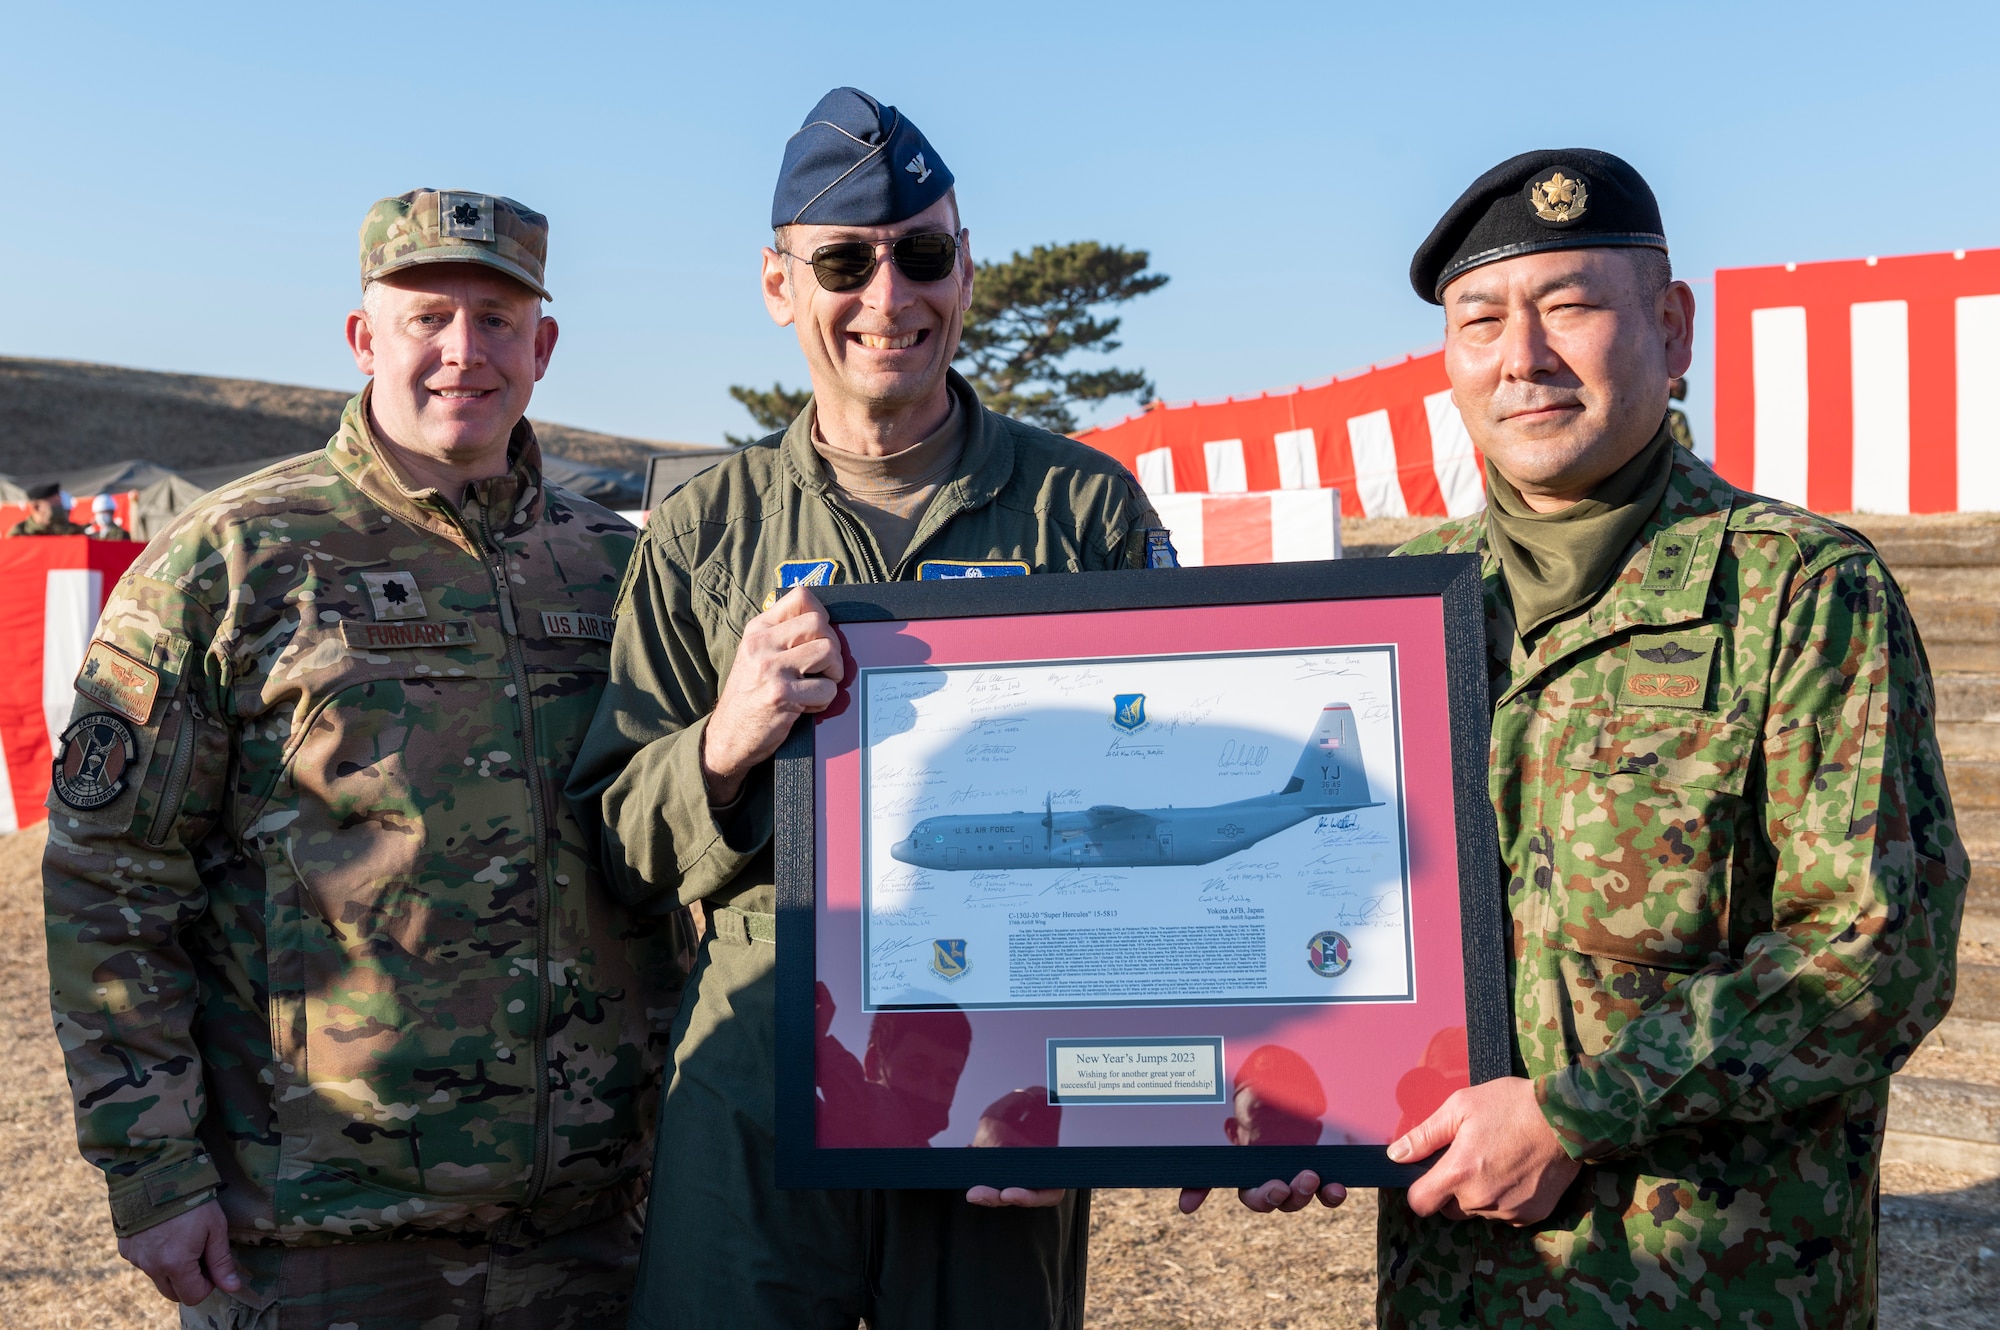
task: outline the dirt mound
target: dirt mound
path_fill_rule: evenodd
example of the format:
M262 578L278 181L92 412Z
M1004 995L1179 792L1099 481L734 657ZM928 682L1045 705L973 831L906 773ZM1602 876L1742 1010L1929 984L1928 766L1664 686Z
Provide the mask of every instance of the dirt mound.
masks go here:
M250 380L145 371L88 363L0 357L0 473L28 479L139 458L178 472L248 462L320 449L334 430L348 393ZM546 451L585 464L641 473L653 453L702 446L632 439L538 421L534 424Z

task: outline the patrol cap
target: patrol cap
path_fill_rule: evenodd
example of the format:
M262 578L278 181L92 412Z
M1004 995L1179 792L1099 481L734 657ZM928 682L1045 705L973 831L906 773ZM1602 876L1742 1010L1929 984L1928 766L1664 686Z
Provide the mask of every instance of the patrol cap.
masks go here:
M360 264L363 285L392 273L423 264L443 262L481 263L508 275L544 299L552 299L544 285L548 225L546 217L509 198L466 191L419 189L374 203L360 230Z
M773 229L794 224L881 226L903 221L929 208L951 189L955 178L917 127L897 110L854 88L841 86L826 94L787 143L773 199L771 222Z
M1517 155L1485 172L1453 203L1414 254L1409 276L1416 293L1428 303L1442 304L1442 289L1461 274L1478 266L1535 252L1596 247L1635 247L1668 248L1655 195L1637 171L1617 156L1591 148L1542 149Z
M26 500L42 500L59 498L61 491L59 482L46 482L26 487L24 493Z

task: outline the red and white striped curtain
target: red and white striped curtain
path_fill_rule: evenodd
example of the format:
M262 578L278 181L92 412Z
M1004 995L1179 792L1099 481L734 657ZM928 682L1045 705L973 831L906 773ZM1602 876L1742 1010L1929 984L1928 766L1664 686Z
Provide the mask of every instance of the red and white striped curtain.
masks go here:
M1151 495L1205 493L1210 495L1337 488L1345 517L1455 516L1480 510L1484 504L1481 463L1449 394L1440 351L1311 387L1220 402L1155 407L1108 427L1083 432L1078 439L1122 460Z
M1720 270L1715 277L1716 461L1724 476L1757 492L1826 512L1926 513L2000 510L2000 249Z
M43 820L55 743L68 724L74 699L74 683L107 592L145 547L138 542L112 542L72 536L0 539L0 832L10 832Z

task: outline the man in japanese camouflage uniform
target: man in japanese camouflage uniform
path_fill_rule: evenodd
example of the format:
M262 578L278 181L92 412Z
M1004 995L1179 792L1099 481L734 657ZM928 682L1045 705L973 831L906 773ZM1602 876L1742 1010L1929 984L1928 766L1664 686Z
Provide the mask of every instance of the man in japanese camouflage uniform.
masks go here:
M179 516L112 592L77 682L77 705L56 762L45 875L53 1015L67 1058L83 1155L105 1172L120 1249L199 1327L464 1328L621 1325L636 1264L658 1074L690 943L682 915L633 911L610 895L560 790L606 677L611 605L636 533L616 515L545 482L526 408L558 337L542 310L546 219L505 197L422 189L375 204L361 230L362 308L347 316L348 340L368 384L325 449L239 480Z
M1890 1078L1949 1009L1968 859L1957 837L1936 736L1931 676L1914 624L1890 573L1863 538L1823 517L1735 489L1671 436L1667 392L1692 359L1694 299L1672 276L1656 199L1636 170L1608 153L1568 148L1518 155L1479 178L1438 224L1411 266L1417 294L1446 308L1446 362L1455 402L1486 461L1487 513L1451 521L1397 553L1476 553L1484 564L1493 724L1489 770L1511 920L1514 1075L1462 1090L1388 1149L1395 1161L1433 1160L1417 1185L1381 1196L1379 1319L1384 1326L1866 1327L1875 1324L1877 1191ZM1311 1199L1311 1174L1249 1194L1259 1209Z

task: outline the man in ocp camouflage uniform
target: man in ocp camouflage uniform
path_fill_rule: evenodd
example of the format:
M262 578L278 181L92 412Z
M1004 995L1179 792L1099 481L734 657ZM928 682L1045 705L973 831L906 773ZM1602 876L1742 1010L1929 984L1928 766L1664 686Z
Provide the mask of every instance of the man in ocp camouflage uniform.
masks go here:
M1389 1150L1400 1161L1437 1157L1408 1193L1384 1192L1380 1220L1380 1312L1383 1325L1872 1327L1876 1300L1876 1199L1890 1077L1949 1008L1967 858L1956 836L1933 724L1932 682L1914 624L1888 571L1862 538L1822 517L1737 490L1674 440L1665 425L1669 382L1691 359L1693 297L1671 274L1656 201L1638 172L1608 153L1574 149L1524 154L1494 168L1463 194L1418 252L1410 275L1419 295L1446 308L1446 365L1467 429L1486 457L1489 511L1448 523L1398 553L1476 552L1484 563L1493 712L1490 772L1511 921L1515 1075L1461 1091Z
M679 918L617 903L559 791L606 675L611 604L634 534L618 516L545 483L526 407L558 336L542 309L546 219L504 197L422 190L376 203L362 229L363 306L347 319L356 364L371 377L324 451L266 469L213 494L176 519L112 592L78 678L75 712L56 759L45 875L53 1013L68 1063L83 1154L106 1173L120 1248L197 1327L352 1326L359 1330L621 1325L634 1271L658 1068L681 977Z
M568 788L581 818L600 824L612 878L636 901L704 901L711 924L674 1040L633 1330L730 1326L777 1330L906 1330L1081 1326L1088 1230L1087 1194L983 1186L970 1192L778 1190L774 1177L774 879L770 758L797 717L830 704L840 677L840 645L809 587L838 583L1054 574L1170 562L1166 533L1125 470L1104 454L988 411L951 365L972 291L973 270L947 167L899 111L845 87L827 94L788 143L773 205L774 247L764 250L763 293L773 319L796 327L815 395L793 424L691 481L653 512L618 603L611 681ZM994 1183L1006 1182L1004 1152L995 1150Z

